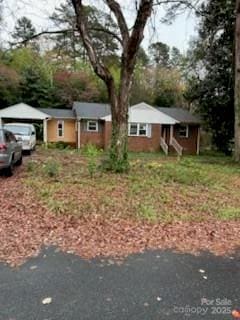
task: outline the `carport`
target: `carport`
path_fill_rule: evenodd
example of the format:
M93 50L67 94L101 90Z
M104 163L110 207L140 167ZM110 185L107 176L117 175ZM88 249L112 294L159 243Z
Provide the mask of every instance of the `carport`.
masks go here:
M20 103L15 105L14 105L0 110L0 127L3 125L6 120L10 120L23 121L42 121L43 123L43 140L46 144L48 139L47 134L47 121L52 117L48 114L43 112L24 103Z

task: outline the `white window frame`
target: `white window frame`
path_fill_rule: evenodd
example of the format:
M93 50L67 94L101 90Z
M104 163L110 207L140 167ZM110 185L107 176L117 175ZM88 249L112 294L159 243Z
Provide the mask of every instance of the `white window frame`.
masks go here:
M151 136L151 124L143 123L136 123L132 122L128 124L128 136L137 137L146 137L150 138ZM130 129L131 131L131 125L136 125L137 127L137 133L135 134L131 134ZM141 125L145 125L146 127L146 133L145 135L141 134L140 133L140 127Z
M60 138L64 138L64 120L58 120L57 125L57 137ZM59 135L59 131L61 130L62 131L62 135ZM59 124L63 125L62 126L62 129L59 128Z
M88 120L87 123L87 131L90 132L98 132L98 121L96 120ZM95 130L89 129L89 124L91 123L95 123L96 127L96 129Z
M179 137L182 138L189 138L189 126L187 125L180 125L179 128ZM186 132L185 135L181 134L181 126L182 128L185 127L186 128Z

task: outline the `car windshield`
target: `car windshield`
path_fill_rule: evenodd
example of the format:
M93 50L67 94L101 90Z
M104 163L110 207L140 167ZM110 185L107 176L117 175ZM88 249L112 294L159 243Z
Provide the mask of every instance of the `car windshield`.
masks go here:
M10 131L14 134L21 135L30 135L31 131L29 127L25 126L11 125L6 125L5 128Z

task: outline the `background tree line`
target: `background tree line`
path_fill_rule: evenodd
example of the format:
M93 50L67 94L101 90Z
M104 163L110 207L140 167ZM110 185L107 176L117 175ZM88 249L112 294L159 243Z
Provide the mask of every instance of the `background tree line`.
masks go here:
M196 14L199 21L198 36L192 41L186 54L182 54L178 49L160 42L152 43L146 51L141 46L138 53L130 99L131 104L145 101L151 104L166 107L184 107L200 113L204 121L204 129L211 133L212 143L216 148L227 153L231 151L231 144L234 134L234 38L235 0L209 0L198 7ZM32 37L37 33L31 21L25 17L20 18L16 23L9 50L0 49L0 108L22 101L37 107L71 107L73 100L99 102L105 102L109 101L107 90L102 82L95 74L89 62L88 56L76 28L75 13L72 5L68 1L57 8L50 18L57 30L60 26L64 31L58 34L50 33L37 38ZM93 6L84 7L88 20L89 31L98 55L110 69L116 82L120 82L120 68L119 43L116 37L117 31L117 26L111 16ZM50 48L45 47L46 42Z
M25 17L17 20L10 45L10 50L1 50L0 57L0 108L22 101L37 107L71 107L73 101L108 102L107 89L94 73L91 67L85 50L75 29L74 15L73 8L67 3L59 6L50 18L56 27L61 26L65 31L59 34L44 35L39 38L31 38L37 33L32 21ZM176 47L171 48L162 42L155 42L146 50L140 48L134 75L131 103L133 104L143 101L165 107L178 106L187 106L187 102L184 98L185 84L182 70L185 58ZM94 7L88 5L86 9L90 24L93 28L92 35L98 55L104 60L113 73L116 81L120 78L120 60L117 41L112 34L100 31L107 29L114 33L117 26L110 16ZM51 48L43 48L46 41Z

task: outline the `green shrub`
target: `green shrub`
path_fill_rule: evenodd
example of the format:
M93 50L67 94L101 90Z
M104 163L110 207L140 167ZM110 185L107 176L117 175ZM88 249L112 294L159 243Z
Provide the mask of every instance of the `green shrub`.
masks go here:
M94 144L89 143L85 145L82 149L82 154L88 157L95 157L99 156L102 152L102 150L96 147Z
M54 177L58 176L60 170L60 166L58 162L52 159L48 159L43 166L43 170L45 174L49 177Z
M90 176L90 177L94 177L93 176L97 170L98 164L97 160L98 156L102 153L102 151L98 149L95 145L91 144L87 144L86 147L85 145L82 151L82 154L86 156L88 160L87 166L88 172Z
M58 149L60 150L69 149L73 148L66 142L62 141L57 141L59 142L48 143L48 148L51 149Z

